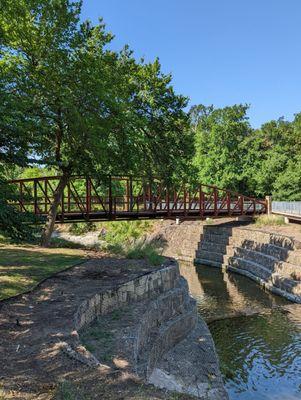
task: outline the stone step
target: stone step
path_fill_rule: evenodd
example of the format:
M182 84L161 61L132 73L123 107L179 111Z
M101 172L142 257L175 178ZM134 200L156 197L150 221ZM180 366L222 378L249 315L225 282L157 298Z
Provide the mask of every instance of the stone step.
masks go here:
M282 290L292 294L300 297L301 299L301 281L299 281L291 279L286 278L278 274L273 274L270 280L271 283Z
M245 270L253 274L266 281L268 281L270 278L272 274L270 270L259 264L253 261L247 260L242 258L234 257L229 257L228 261L228 265L233 267L239 269Z
M203 250L199 251L196 251L196 258L207 259L205 260L210 260L222 263L223 261L223 254L221 253L209 251Z
M204 241L216 244L222 244L226 245L230 244L231 238L231 236L224 235L220 234L210 233L205 233L203 237L203 241Z
M219 225L217 226L204 226L203 231L203 235L209 234L224 235L228 235L226 236L232 235L233 229L233 227L222 227Z
M296 279L298 276L298 279L301 279L301 266L282 261L278 261L280 262L277 262L275 268L275 272L279 273L282 277L292 279Z
M279 261L278 259L274 257L257 251L244 248L240 247L234 247L233 250L233 256L251 261L261 265L271 271L275 270L276 266Z
M202 240L204 241L199 242L198 247L198 251L203 251L201 250L217 252L223 254L225 254L227 249L227 245L225 244L215 243L206 241Z
M222 227L220 233L217 226L214 230L208 230L204 231L204 239L211 242L222 243L231 243L229 240L230 236L232 239L232 243L238 245L239 243L243 243L250 240L258 243L267 244L271 244L289 250L293 250L299 248L299 244L295 242L293 238L279 234L244 228L234 228L230 231L224 231Z
M222 267L222 263L217 261L209 260L201 258L195 258L194 260L194 264L197 265L203 265L210 266L218 268L220 268Z
M243 244L240 247L251 250L266 254L267 255L277 258L279 260L286 260L290 250L287 249L273 244L267 243L263 243L257 242L253 240L244 240Z

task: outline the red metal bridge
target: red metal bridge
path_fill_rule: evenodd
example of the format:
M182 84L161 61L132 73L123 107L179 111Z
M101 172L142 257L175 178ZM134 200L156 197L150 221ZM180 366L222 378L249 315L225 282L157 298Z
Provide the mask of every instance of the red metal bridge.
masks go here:
M260 214L268 212L266 201L246 196L227 190L208 185L198 185L194 187L190 187L184 184L176 188L168 186L158 179L152 179L128 177L109 177L101 181L93 178L76 176L70 178L63 192L57 214L57 222L111 220L139 219L148 218L169 218L196 219ZM54 198L54 194L61 177L52 176L26 179L11 180L9 184L16 188L16 200L12 203L22 212L32 212L42 217L46 217Z

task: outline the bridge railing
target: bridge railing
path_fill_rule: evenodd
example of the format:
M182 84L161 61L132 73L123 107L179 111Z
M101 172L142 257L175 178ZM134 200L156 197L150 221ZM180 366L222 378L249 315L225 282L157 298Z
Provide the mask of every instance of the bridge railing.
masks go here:
M158 179L153 179L125 177L109 177L102 181L88 177L71 177L64 191L58 210L58 221L100 219L114 219L148 217L185 217L202 218L210 216L215 217L265 213L267 209L266 201L246 196L213 186L207 185L197 185L193 187L183 184L177 187L168 186ZM22 212L27 211L44 216L49 212L60 177L40 177L32 179L22 179L10 181L10 185L14 186L18 198L13 204Z
M296 215L301 217L301 201L272 201L272 212L275 213L283 214Z

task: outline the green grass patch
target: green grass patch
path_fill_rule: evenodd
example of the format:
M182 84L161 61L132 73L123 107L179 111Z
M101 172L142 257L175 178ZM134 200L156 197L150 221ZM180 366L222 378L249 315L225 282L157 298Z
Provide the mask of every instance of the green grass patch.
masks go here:
M72 249L43 249L36 246L26 246L22 247L11 245L0 246L0 300L16 295L31 289L37 285L40 281L85 259L85 255L82 250Z
M259 227L266 226L280 226L285 225L285 221L284 217L275 215L261 215L257 217L255 221L255 225Z

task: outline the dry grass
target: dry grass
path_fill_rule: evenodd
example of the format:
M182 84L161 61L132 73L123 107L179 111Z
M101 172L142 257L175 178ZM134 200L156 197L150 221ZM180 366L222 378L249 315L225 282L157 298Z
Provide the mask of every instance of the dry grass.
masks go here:
M259 227L266 226L279 226L286 225L284 217L276 215L261 215L257 217L256 216L255 225Z

